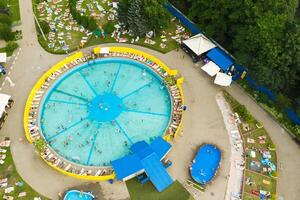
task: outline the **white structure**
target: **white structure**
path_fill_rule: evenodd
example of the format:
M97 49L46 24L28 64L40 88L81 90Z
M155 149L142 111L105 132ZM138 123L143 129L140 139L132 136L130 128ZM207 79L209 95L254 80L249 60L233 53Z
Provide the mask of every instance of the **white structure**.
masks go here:
M5 53L0 53L0 63L6 63L7 61L7 54Z
M201 69L211 76L211 77L216 75L220 70L220 68L213 62L211 61L201 67Z
M206 37L202 34L200 33L188 39L183 41L184 44L198 56L206 52L215 47L217 46L213 43Z
M9 101L11 98L11 96L6 94L0 93L0 118L5 112L6 114L6 106L8 105Z
M100 49L100 54L109 54L110 47L109 49L109 47L105 47Z
M218 72L214 81L215 84L222 86L230 86L230 85L232 81L232 77L226 74Z

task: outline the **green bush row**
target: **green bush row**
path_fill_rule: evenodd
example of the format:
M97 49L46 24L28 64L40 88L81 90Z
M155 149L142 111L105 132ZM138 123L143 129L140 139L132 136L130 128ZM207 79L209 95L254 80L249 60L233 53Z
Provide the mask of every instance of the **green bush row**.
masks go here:
M278 95L278 99L277 103L272 102L267 96L253 89L248 85L244 82L240 81L237 83L242 86L263 108L270 114L280 123L286 128L296 137L299 142L300 140L300 126L293 123L287 116L283 110L285 107L289 107L290 103L289 99L282 95Z

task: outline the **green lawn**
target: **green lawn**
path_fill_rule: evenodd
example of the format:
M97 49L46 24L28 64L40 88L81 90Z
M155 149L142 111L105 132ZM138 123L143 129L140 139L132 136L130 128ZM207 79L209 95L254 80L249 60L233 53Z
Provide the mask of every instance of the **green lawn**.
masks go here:
M256 196L245 193L243 195L243 200L260 200L260 198Z
M250 186L251 185L245 185L245 192L251 193L254 190L258 190L256 191L263 190L271 192L271 194L275 194L276 192L276 180L272 178L266 176L262 176L250 171L246 171L245 175L250 178L251 182L254 182L254 184ZM269 184L265 184L268 182L269 182Z
M142 200L140 199L147 200L191 200L193 199L190 195L188 191L177 181L176 181L169 187L164 191L160 193L156 190L150 181L147 183L143 185L142 184L138 182L136 178L133 179L126 182L126 183L131 199L132 200Z
M20 15L19 0L0 0L5 2L7 2L5 3L9 6L8 7L10 10L12 16L12 20L13 22L17 22L20 21Z
M16 170L11 154L10 149L1 147L1 149L7 149L5 163L2 165L0 165L0 179L8 178L8 187L14 186L14 191L5 195L13 196L15 200L16 199L32 199L35 197L42 197L40 198L44 200L48 199L40 195L35 191L21 178ZM21 192L26 192L27 194L25 197L19 198L18 195ZM0 197L2 198L4 194L4 189L6 188L0 188ZM25 184L22 186L17 186L14 184L18 182L22 182Z
M169 26L164 28L162 31L157 31L156 36L150 39L156 43L152 45L144 43L146 38L141 38L136 42L134 44L147 47L158 51L164 53L166 53L179 47L179 45L172 37L176 35L177 26L181 26L179 22L175 20L170 22ZM77 31L64 29L70 24L70 20L59 20L65 25L62 27L56 26L57 30L57 33L65 33L60 40L65 41L70 48L68 52L74 51L78 49L82 38L87 35L84 33ZM58 54L66 54L59 43L59 36L55 35L53 45L54 43L54 48L49 48L48 44L52 43L48 39L48 35L46 35L47 39L46 42L39 34L39 42L43 48L47 51L51 53ZM111 33L105 33L107 37L97 37L94 35L88 37L88 40L84 47L94 46L95 45L107 43L117 43L115 39L111 37ZM37 8L38 4L34 2L33 6L34 12L39 20L44 20L53 23L57 25L59 22L54 22L56 17L60 16L61 17L63 13L59 13L58 15L53 15L49 18L44 10L39 12ZM95 6L95 5L90 3L90 1L84 0L81 7L86 9L85 15L89 16L92 13L87 9L87 4L94 8L96 14L103 14L103 12L98 11ZM68 4L68 0L59 3L55 5L53 3L49 3L53 9L54 12L57 7L63 10L68 9L67 2ZM106 14L98 19L97 18L97 22L100 27L103 27L108 21L107 17L108 13ZM127 38L128 41L125 43L131 43L134 38L128 35L129 34L125 34L120 36L123 38ZM111 7L101 2L99 3L107 12ZM72 40L67 40L67 32L72 36ZM117 20L109 21L114 25L118 23ZM163 48L159 45L163 44L167 45ZM70 19L69 16L65 18ZM80 26L78 25L71 25L74 26ZM188 33L186 30L184 33ZM182 33L178 35L184 35Z

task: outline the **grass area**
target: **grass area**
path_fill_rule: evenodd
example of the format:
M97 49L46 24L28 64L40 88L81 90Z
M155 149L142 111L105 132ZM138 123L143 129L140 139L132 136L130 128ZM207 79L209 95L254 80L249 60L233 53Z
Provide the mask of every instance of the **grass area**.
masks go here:
M19 0L2 0L0 1L4 1L7 5L11 13L12 18L13 22L17 22L21 20L20 17L20 11L19 4Z
M103 30L105 37L102 36L98 37L94 35L88 35L86 31L75 30L81 26L77 22L71 20L71 15L68 11L68 0L56 4L43 2L38 4L33 3L34 12L39 20L46 21L58 30L49 34L55 34L55 37L46 35L47 39L46 40L38 33L39 44L47 51L56 54L65 54L77 50L81 47L86 47L107 43L117 43L116 38L111 37L111 33L107 33ZM162 31L156 33L156 36L150 39L156 43L152 44L145 43L146 38L141 38L135 42L136 38L131 36L126 32L120 31L120 38L127 39L126 43L131 43L149 48L164 53L166 53L179 47L179 44L173 36L188 34L188 32L176 33L177 28L181 24L176 20L174 21L170 21L169 27L165 27ZM106 12L99 11L99 9L96 5L96 3L92 3L86 0L84 0L79 7L85 11L83 14L87 16L93 15L101 29L108 22L111 24L116 25L119 23L116 19L108 21L108 16L114 13L112 6L97 0L98 3ZM86 36L88 38L86 43L82 46L80 41L84 41ZM63 48L64 47L69 48L67 53ZM47 12L54 13L49 15ZM63 35L58 36L59 34L64 33ZM110 0L106 2L111 2ZM92 9L92 13L90 9Z
M271 176L277 176L277 160L276 149L269 135L263 127L258 128L257 124L261 125L248 111L246 108L237 101L228 93L224 90L224 96L226 100L229 104L233 111L238 113L242 120L242 124L239 124L239 129L242 135L243 143L246 155L246 169L244 181L244 192L251 194L243 194L243 199L252 200L259 199L252 195L251 196L252 191L258 191L262 190L270 192L272 198L276 196L276 178ZM262 151L263 153L269 152L270 156L269 161L275 165L276 170L271 173L263 170L263 168L267 169L270 166L264 166L261 161L263 157ZM261 166L256 170L259 172L251 171L250 164L252 162L257 163ZM255 152L255 157L250 157L250 152ZM245 128L248 124L249 130L245 130Z
M262 190L271 192L271 194L275 194L276 192L276 180L270 177L258 175L257 173L253 172L247 170L245 174L246 178L248 177L254 184L250 185L245 185L245 192L250 193L254 190L257 191Z
M241 199L246 200L259 200L261 199L257 196L245 193L243 194L243 198Z
M147 200L191 200L193 199L187 190L177 181L176 181L169 187L164 191L160 193L155 189L151 182L147 182L147 183L143 185L137 181L138 180L134 178L126 182L127 187L131 198L133 200L142 200L140 199Z
M6 154L5 163L2 165L0 165L0 179L8 178L8 186L6 187L14 187L14 191L8 194L5 194L14 197L14 199L32 199L35 197L41 197L41 199L46 200L48 199L40 195L29 186L20 176L17 171L13 162L12 156L9 148L5 148L1 147L1 149L5 149L7 150ZM0 188L0 197L2 198L5 193L4 192L5 188ZM26 196L21 198L22 197L18 197L18 196L20 192L26 192ZM18 182L22 182L24 186L18 186L14 185Z

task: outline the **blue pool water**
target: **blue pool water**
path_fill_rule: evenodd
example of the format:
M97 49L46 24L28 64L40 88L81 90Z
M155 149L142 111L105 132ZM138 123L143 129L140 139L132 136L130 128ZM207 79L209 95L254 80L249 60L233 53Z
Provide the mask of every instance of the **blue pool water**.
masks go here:
M64 199L65 200L93 200L94 198L94 196L92 194L84 192L82 192L75 190L70 190L72 191L68 191L65 196Z
M201 146L197 153L197 154L193 162L191 172L192 178L199 183L204 185L211 181L215 175L216 172L219 166L221 159L221 151L215 146L210 144L206 144L202 146Z
M132 60L111 58L105 58L88 64L86 63L69 71L56 81L45 96L40 111L40 123L43 136L49 145L60 155L66 159L81 165L94 166L110 166L112 161L128 154L131 144L143 140L149 142L158 136L163 135L169 123L171 115L171 101L169 93L160 76L143 64Z

